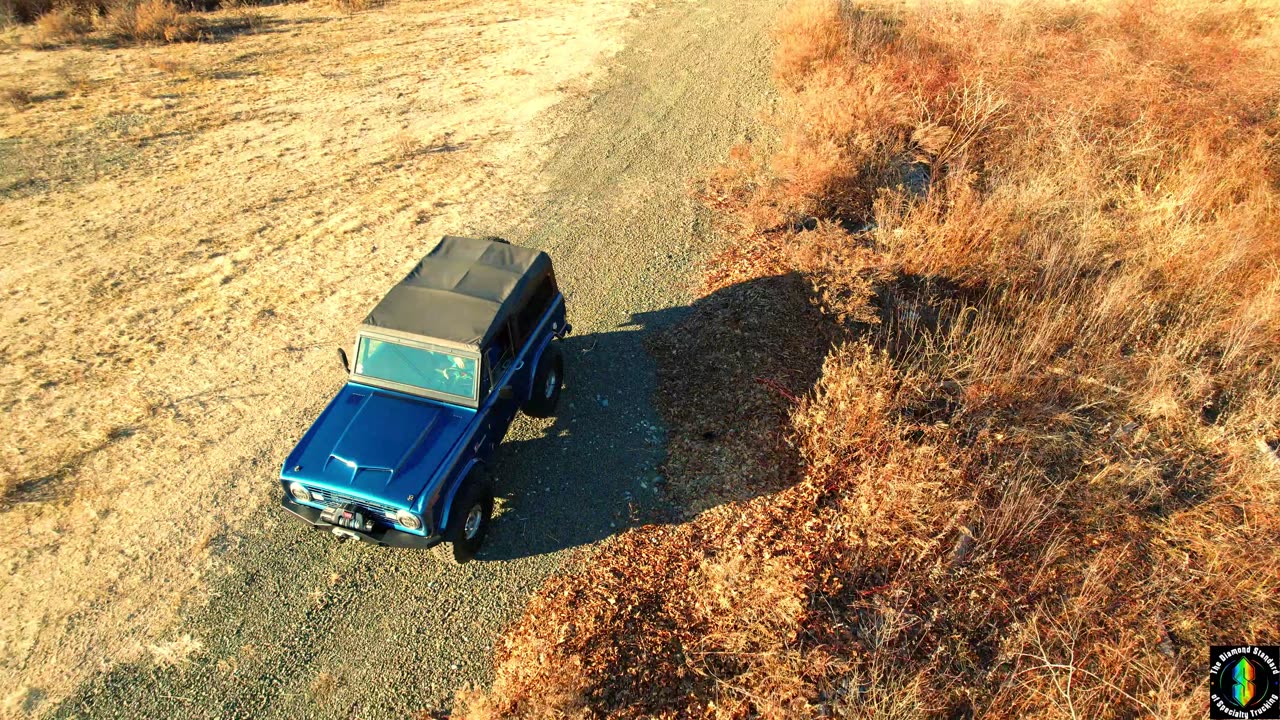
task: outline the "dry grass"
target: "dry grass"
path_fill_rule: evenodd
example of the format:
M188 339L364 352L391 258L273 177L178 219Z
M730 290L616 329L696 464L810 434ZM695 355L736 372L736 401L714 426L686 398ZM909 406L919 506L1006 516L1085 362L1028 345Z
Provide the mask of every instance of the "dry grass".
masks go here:
M202 26L200 19L190 11L193 6L166 0L7 0L10 4L3 10L10 18L35 24L35 47L50 48L80 40L99 27L115 38L137 42L179 42L198 39ZM234 10L239 8L246 21L252 20L256 12L244 10L241 0L232 0L221 4Z
M0 94L5 104L16 110L20 110L33 103L33 96L31 92L23 87L6 87Z
M0 0L0 17L11 21L24 22L33 22L41 15L50 11L53 6L51 0Z
M343 12L350 14L369 10L381 4L378 0L330 0L330 4L335 8Z
M777 58L781 147L767 158L742 147L708 185L707 199L737 241L712 270L712 289L779 272L801 272L819 306L844 335L789 421L805 476L777 494L706 512L688 525L628 532L585 568L548 585L504 643L493 691L461 698L468 717L772 717L1190 718L1203 716L1203 655L1210 643L1273 641L1280 619L1280 472L1274 455L1280 433L1280 269L1276 19L1270 10L1217 3L852 6L800 0L783 16ZM677 471L697 451L673 442ZM668 407L677 438L692 421Z
M154 661L159 665L178 666L188 663L193 655L200 653L204 648L203 642L194 638L189 634L185 634L173 640L149 646L148 649Z
M399 160L405 160L411 158L419 153L423 150L424 146L421 140L414 134L408 132L404 132L397 135L393 140L393 147L392 158Z
M170 0L124 0L108 9L104 23L112 34L141 42L181 42L195 39L199 36L201 25L198 19L182 11Z
M19 22L37 22L43 17L49 14L62 13L79 18L86 22L92 22L92 18L105 11L109 0L0 0L0 18L7 18Z
M90 17L70 7L60 7L39 17L36 22L36 32L39 43L43 46L53 46L67 43L81 37L93 29L93 23Z
M274 478L297 433L334 391L334 362L316 343L341 340L354 320L345 309L366 306L386 289L399 262L444 233L505 222L525 203L550 127L535 118L565 97L556 87L598 75L624 36L629 1L584 4L569 0L527 5L521 23L492 23L516 11L510 2L402 4L317 27L312 4L277 4L260 9L278 33L228 34L219 42L152 47L122 46L35 52L19 49L15 62L0 62L0 86L28 89L34 101L19 113L0 104L0 215L5 291L0 392L8 436L0 452L0 515L20 531L0 542L0 717L23 713L46 714L108 666L148 661L149 651L186 634L207 642L178 612L202 604L209 579L221 576L244 523L275 501ZM385 162L385 150L402 131L424 139L447 137L466 152L442 153L408 173ZM321 318L299 323L293 311L340 298ZM311 265L317 253L331 259L301 283L284 269ZM313 71L318 64L342 69L350 84ZM369 273L372 248L387 272ZM531 66L530 52L547 60Z

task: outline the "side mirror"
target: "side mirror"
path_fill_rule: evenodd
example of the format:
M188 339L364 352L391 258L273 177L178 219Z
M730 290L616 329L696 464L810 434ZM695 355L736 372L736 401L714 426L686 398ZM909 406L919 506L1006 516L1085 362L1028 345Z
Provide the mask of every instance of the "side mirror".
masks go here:
M504 400L511 400L515 398L515 392L511 385L506 385L498 390L498 398Z
M349 360L344 348L339 347L337 351L341 362L345 370L349 375L351 371Z

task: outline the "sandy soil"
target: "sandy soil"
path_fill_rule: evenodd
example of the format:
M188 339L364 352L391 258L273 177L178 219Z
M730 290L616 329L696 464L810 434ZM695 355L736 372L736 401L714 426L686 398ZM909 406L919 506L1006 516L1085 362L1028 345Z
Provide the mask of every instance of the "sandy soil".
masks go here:
M17 30L4 35L0 85L26 87L35 101L23 109L0 108L0 395L7 439L0 451L1 513L9 530L0 546L0 679L4 715L42 712L95 671L128 660L177 661L201 646L175 626L182 605L218 568L221 547L252 509L274 500L276 489L264 482L315 403L338 376L333 350L390 282L440 234L505 228L540 186L534 174L557 127L537 120L556 102L586 93L638 8L629 0L452 0L399 3L352 16L313 3L260 9L251 32L221 35L210 42L168 47L29 49ZM231 26L243 18L215 14L214 20Z

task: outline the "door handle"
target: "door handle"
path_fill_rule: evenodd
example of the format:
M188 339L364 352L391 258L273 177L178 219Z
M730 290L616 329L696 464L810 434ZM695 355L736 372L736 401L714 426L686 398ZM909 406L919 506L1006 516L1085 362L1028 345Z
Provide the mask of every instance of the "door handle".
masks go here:
M522 370L525 364L523 360L517 362L514 368L514 371L518 371Z

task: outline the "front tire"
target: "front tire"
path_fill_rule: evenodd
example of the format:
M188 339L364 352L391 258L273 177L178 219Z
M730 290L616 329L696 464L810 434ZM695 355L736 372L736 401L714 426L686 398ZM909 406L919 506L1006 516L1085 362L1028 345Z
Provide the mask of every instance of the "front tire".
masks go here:
M483 543L491 521L494 502L493 492L489 484L474 474L466 479L451 507L445 538L451 545L453 558L456 563L463 564L473 559Z
M563 358L558 347L552 345L544 351L534 375L530 398L524 407L525 413L533 417L544 418L554 416L563 385Z

